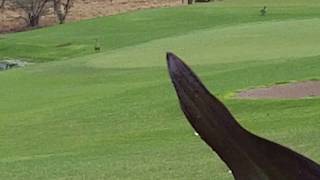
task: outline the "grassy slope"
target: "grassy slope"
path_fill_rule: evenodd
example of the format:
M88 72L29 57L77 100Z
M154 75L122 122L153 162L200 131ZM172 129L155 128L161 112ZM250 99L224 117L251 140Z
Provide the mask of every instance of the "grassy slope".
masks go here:
M185 34L196 30L210 28L218 26L251 22L258 22L271 20L288 19L300 19L316 17L320 14L318 6L292 6L285 8L281 6L270 9L270 15L266 17L262 17L258 16L260 7L256 4L253 6L241 7L237 7L238 3L235 3L234 7L225 7L225 4L200 5L192 7L185 7L156 9L114 16L76 23L71 23L66 25L15 34L3 37L0 41L1 45L0 50L0 57L17 57L24 58L35 61L47 61L61 59L67 59L71 57L76 57L94 53L93 48L96 37L100 41L103 51L129 46L148 41L165 37Z
M254 7L240 7L228 8L228 6L243 6L227 0L221 7L209 6L200 6L172 9L151 10L71 24L30 32L11 35L0 41L0 55L34 57L38 60L53 60L65 57L80 56L69 60L38 64L25 68L0 73L2 99L0 103L0 179L201 179L232 179L223 163L195 136L180 111L165 68L164 54L168 49L177 52L191 64L212 91L222 97L238 89L283 81L319 78L320 52L313 48L318 46L320 12L318 7L302 4L292 7L293 1L282 1L281 7L275 7L275 13L261 19ZM223 99L243 125L258 134L286 145L320 162L318 134L320 133L319 116L320 99L257 101L227 99ZM105 53L90 55L91 40L95 35L90 36L93 25L98 25L103 29L102 21L116 25L112 31L106 29L97 33L109 43L103 43ZM60 49L52 47L61 41L66 42L72 41L74 45ZM43 45L45 49L24 49L32 38L35 46ZM180 14L185 15L192 12L197 12L191 20L182 22ZM5 48L14 46L17 42L22 50L19 54ZM201 14L222 18L212 20L200 18ZM182 28L192 33L179 36ZM144 33L147 23L154 30ZM146 41L167 36L171 37L150 42ZM62 30L70 36L61 36ZM153 19L158 19L159 24L154 23ZM205 27L205 31L195 31ZM47 52L52 52L52 57L48 56ZM183 28L176 25L184 23ZM167 22L173 13L175 16ZM79 34L73 36L76 29ZM119 30L119 26L127 28ZM133 21L134 17L140 20Z

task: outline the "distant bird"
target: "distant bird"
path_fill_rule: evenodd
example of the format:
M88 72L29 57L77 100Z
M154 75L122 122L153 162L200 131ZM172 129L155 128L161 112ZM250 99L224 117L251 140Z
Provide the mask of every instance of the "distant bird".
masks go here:
M265 16L267 12L267 7L265 6L264 5L263 9L260 10L260 14L263 16Z
M98 39L96 39L94 48L95 52L100 52L101 51L101 47L99 42Z
M255 135L243 128L235 119L228 109L213 95L209 91L200 80L185 63L172 53L167 53L167 59L168 67L170 76L180 102L180 106L189 122L202 139L211 147L228 166L236 180L320 180L320 165L304 156L293 151L283 146Z

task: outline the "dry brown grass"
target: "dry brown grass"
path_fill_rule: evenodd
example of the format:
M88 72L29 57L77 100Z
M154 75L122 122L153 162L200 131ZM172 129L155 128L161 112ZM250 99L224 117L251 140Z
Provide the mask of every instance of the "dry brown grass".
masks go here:
M67 21L74 21L93 18L96 17L112 15L125 12L130 11L149 8L164 7L181 5L182 0L113 0L112 2L109 0L75 0L74 6L72 8L68 17L67 16ZM17 19L22 13L21 11L11 7L4 10L0 10L0 33L5 32L20 31L25 29L26 23L21 19ZM47 26L56 23L56 18L52 15L47 15L40 20L40 26Z

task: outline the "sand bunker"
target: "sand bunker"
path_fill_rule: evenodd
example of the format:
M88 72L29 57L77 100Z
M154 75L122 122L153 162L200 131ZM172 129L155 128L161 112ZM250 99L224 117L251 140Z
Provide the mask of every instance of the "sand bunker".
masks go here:
M308 97L316 96L320 96L320 81L303 81L305 82L301 82L286 84L276 85L269 87L253 89L248 90L244 91L241 92L236 95L237 98L246 99L294 99Z

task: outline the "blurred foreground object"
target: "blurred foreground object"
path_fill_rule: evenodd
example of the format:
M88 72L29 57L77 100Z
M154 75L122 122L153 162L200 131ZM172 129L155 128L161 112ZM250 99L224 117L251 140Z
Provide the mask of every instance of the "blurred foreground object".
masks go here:
M181 109L192 126L200 136L219 156L227 165L231 169L232 173L236 180L320 180L320 166L315 162L283 146L257 136L249 132L245 129L237 122L229 111L218 99L209 92L199 79L185 63L172 53L167 53L167 60L170 76L180 102Z

